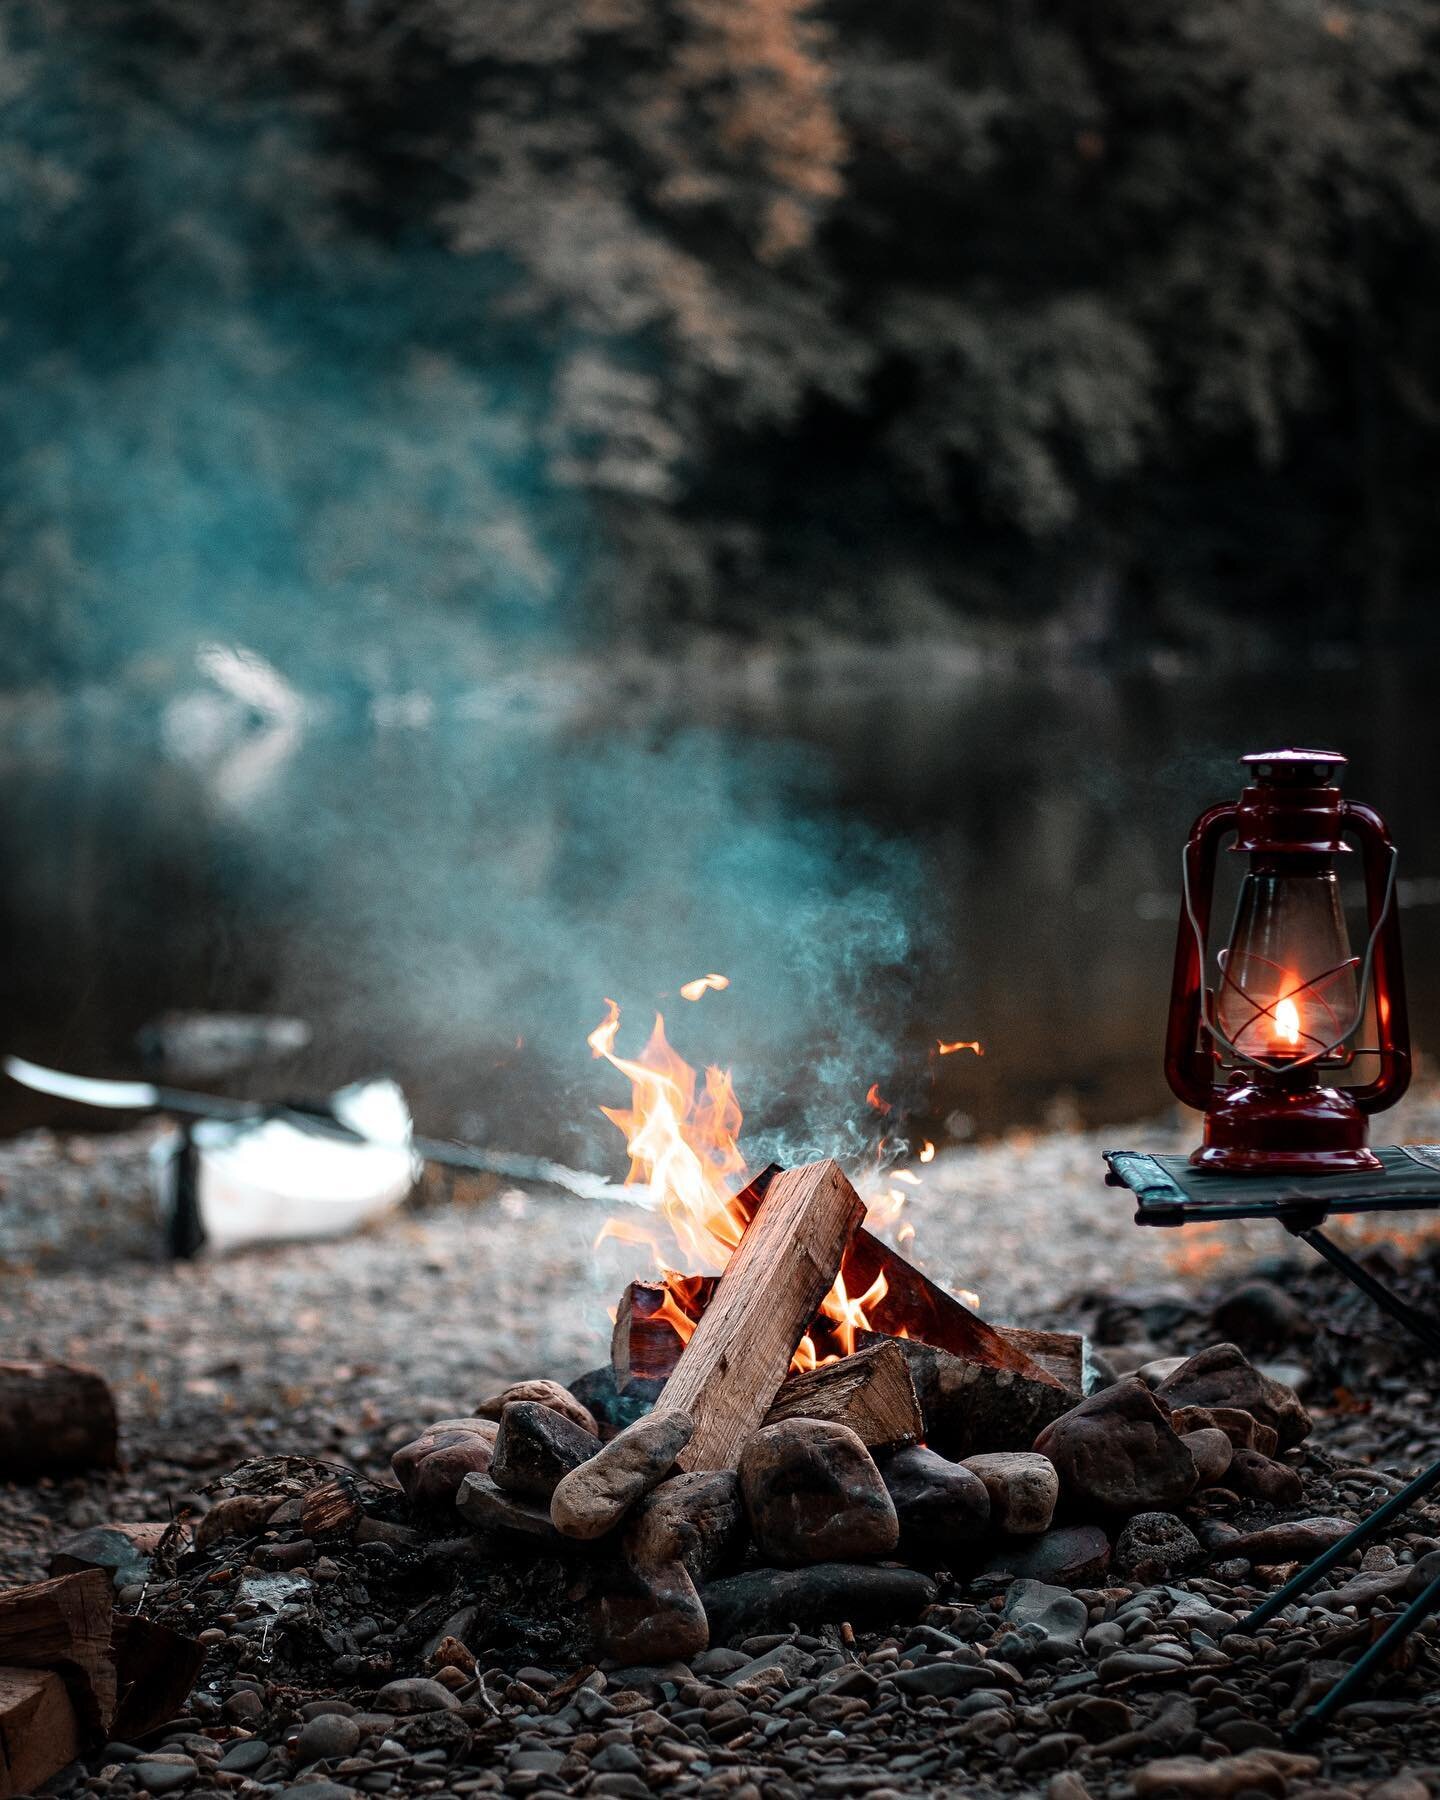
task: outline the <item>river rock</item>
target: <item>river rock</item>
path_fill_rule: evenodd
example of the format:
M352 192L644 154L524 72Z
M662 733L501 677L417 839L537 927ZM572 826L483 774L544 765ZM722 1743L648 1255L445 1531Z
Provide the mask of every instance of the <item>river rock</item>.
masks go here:
M682 1473L661 1483L636 1505L626 1523L623 1549L627 1561L639 1568L657 1569L678 1561L695 1581L707 1580L739 1552L748 1530L738 1474L731 1470Z
M1181 1434L1181 1441L1192 1456L1198 1472L1198 1485L1203 1488L1216 1485L1224 1478L1231 1465L1234 1449L1230 1439L1222 1429L1212 1427Z
M856 1432L845 1425L798 1417L762 1427L747 1440L739 1461L741 1493L755 1542L766 1560L783 1565L858 1559L895 1550L901 1530L896 1507L874 1460Z
M1226 1479L1226 1485L1237 1494L1281 1507L1298 1506L1303 1500L1303 1482L1297 1470L1250 1449L1235 1449Z
M1198 1406L1235 1408L1248 1413L1276 1431L1280 1448L1291 1448L1308 1436L1313 1423L1293 1389L1263 1374L1251 1364L1237 1344L1223 1343L1211 1346L1188 1359L1159 1385L1157 1394L1170 1408Z
M650 1413L614 1437L598 1453L563 1477L551 1497L550 1516L558 1531L568 1537L585 1540L599 1538L616 1527L631 1507L664 1479L695 1431L691 1417L677 1410Z
M99 1568L109 1573L116 1588L145 1581L149 1573L151 1557L169 1528L166 1522L139 1524L108 1524L89 1527L62 1539L49 1560L49 1574L56 1576L91 1568Z
M466 1475L490 1469L498 1427L491 1421L477 1416L438 1421L392 1455L390 1466L409 1498L417 1504L444 1506L452 1504Z
M928 1448L912 1445L881 1458L882 1479L899 1520L899 1547L904 1558L929 1565L953 1567L970 1559L985 1536L991 1513L989 1492L979 1475L963 1465L950 1462ZM866 1554L852 1549L847 1554Z
M1211 1316L1213 1325L1226 1338L1248 1349L1264 1351L1314 1336L1314 1326L1305 1311L1290 1294L1269 1280L1251 1279L1232 1290L1215 1307Z
M1137 1796L1176 1794L1182 1800L1229 1800L1230 1796L1249 1791L1272 1795L1284 1795L1288 1781L1315 1776L1321 1767L1318 1758L1271 1749L1256 1749L1231 1757L1182 1756L1156 1759L1132 1771L1129 1782Z
M455 1501L456 1509L467 1522L481 1531L513 1534L541 1540L554 1547L562 1541L553 1524L548 1506L506 1492L497 1485L489 1474L472 1472L463 1478Z
M337 1759L353 1754L361 1741L361 1732L354 1719L339 1713L322 1713L307 1721L302 1727L294 1747L296 1765L304 1766L322 1759Z
M259 1534L280 1504L280 1495L226 1495L219 1499L199 1521L194 1530L194 1545L197 1550L205 1550L228 1536L254 1536Z
M1113 1561L1117 1573L1142 1585L1153 1585L1199 1559L1203 1553L1198 1539L1180 1518L1165 1512L1147 1512L1134 1515L1120 1531L1114 1544Z
M548 1504L560 1479L601 1450L600 1439L554 1408L536 1401L511 1401L502 1410L489 1473L498 1487L526 1499Z
M793 1624L806 1629L825 1622L847 1621L858 1628L889 1627L914 1619L936 1599L936 1583L920 1572L890 1565L823 1563L795 1569L753 1569L708 1583L700 1590L714 1643L741 1642L757 1634L786 1630Z
M1169 1413L1138 1378L1130 1377L1080 1403L1042 1430L1033 1447L1055 1465L1065 1499L1078 1508L1117 1518L1142 1510L1169 1509L1183 1501L1197 1484L1197 1466L1169 1422Z
M1037 1652L1043 1659L1057 1659L1077 1652L1088 1621L1088 1606L1067 1589L1028 1578L1013 1582L1005 1597L1002 1616L1017 1628L1029 1627L1038 1633Z
M548 1406L595 1436L600 1436L596 1420L587 1407L562 1385L549 1379L536 1379L514 1383L478 1403L475 1408L476 1415L498 1422L506 1405L518 1401L531 1401Z
M381 1687L375 1695L374 1711L398 1715L455 1710L459 1704L452 1693L439 1682L425 1677L407 1677L390 1681Z
M1316 1591L1307 1597L1308 1604L1323 1610L1338 1612L1353 1604L1360 1613L1368 1612L1383 1598L1411 1599L1440 1574L1440 1550L1429 1552L1410 1565L1400 1565L1390 1570L1362 1571L1335 1589Z
M1048 1458L1035 1452L996 1452L966 1458L962 1466L980 1478L989 1497L991 1528L1011 1536L1035 1536L1049 1529L1059 1497L1059 1476Z
M986 1572L1032 1579L1071 1588L1097 1584L1104 1578L1111 1559L1111 1543L1105 1532L1095 1525L1056 1527L1034 1539L992 1549L985 1558Z
M679 1561L640 1569L622 1560L608 1561L598 1573L590 1605L590 1619L599 1653L627 1666L659 1665L686 1660L706 1650L711 1639L706 1613L690 1574Z
M1329 1548L1355 1528L1350 1521L1329 1517L1313 1517L1273 1525L1239 1535L1224 1545L1223 1552L1226 1557L1242 1557L1258 1565L1277 1564L1292 1560L1308 1561Z
M1173 1408L1171 1415L1172 1427L1183 1436L1205 1429L1218 1429L1224 1432L1234 1447L1254 1449L1266 1456L1273 1456L1279 1448L1278 1434L1268 1425L1264 1425L1251 1414L1237 1408L1185 1406Z

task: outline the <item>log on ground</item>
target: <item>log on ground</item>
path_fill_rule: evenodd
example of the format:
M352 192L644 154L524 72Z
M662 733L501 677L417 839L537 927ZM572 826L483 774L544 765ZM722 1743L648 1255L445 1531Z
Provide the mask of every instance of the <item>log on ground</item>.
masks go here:
M104 1378L94 1370L64 1362L0 1362L0 1480L27 1481L46 1475L65 1474L95 1468L114 1468L118 1459L118 1428L114 1398Z

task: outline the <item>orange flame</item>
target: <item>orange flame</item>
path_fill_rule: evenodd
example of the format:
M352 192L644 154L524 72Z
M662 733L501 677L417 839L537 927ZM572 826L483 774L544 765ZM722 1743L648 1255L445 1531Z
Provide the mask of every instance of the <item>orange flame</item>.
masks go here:
M737 1142L743 1118L727 1071L707 1067L699 1093L696 1073L667 1042L660 1014L644 1049L633 1060L614 1053L620 1022L620 1007L607 998L607 1016L586 1039L592 1051L626 1076L632 1086L630 1107L600 1109L624 1134L631 1161L626 1185L649 1187L651 1204L663 1217L687 1266L721 1272L744 1233L746 1219L731 1191L743 1185L748 1167ZM666 1293L660 1313L687 1343L697 1321L684 1305L684 1279L668 1267L654 1233L642 1224L611 1218L595 1242L609 1238L650 1247L664 1275ZM851 1298L840 1276L820 1308L844 1354L852 1352L857 1331L871 1328L867 1310L881 1302L888 1288L883 1271L863 1294ZM796 1351L792 1368L817 1367L817 1347L807 1334ZM902 1190L891 1187L886 1198L897 1211L906 1198ZM885 1106L872 1088L872 1103Z
M1277 1044L1289 1047L1298 1047L1301 1041L1301 1026L1299 1009L1294 999L1287 995L1277 1002L1273 1015L1272 1037Z
M733 1204L727 1177L745 1177L746 1165L736 1140L743 1119L727 1073L712 1066L706 1070L703 1091L697 1096L695 1071L667 1044L662 1016L657 1014L650 1039L637 1059L622 1058L613 1053L620 1020L619 1006L607 999L608 1016L586 1039L595 1056L606 1059L631 1081L631 1106L627 1109L604 1107L600 1109L625 1135L631 1162L625 1183L650 1187L653 1205L663 1214L687 1263L703 1268L722 1267L743 1233L745 1218Z
M934 1160L936 1153L936 1148L932 1141L925 1140L919 1153L919 1159L922 1164L927 1164Z
M686 1001L696 1002L708 991L724 991L730 984L729 978L721 974L710 973L685 983L678 989L681 995Z
M984 1056L984 1051L982 1043L978 1041L951 1041L937 1040L937 1051L940 1056L947 1056L962 1051L969 1051L978 1056Z

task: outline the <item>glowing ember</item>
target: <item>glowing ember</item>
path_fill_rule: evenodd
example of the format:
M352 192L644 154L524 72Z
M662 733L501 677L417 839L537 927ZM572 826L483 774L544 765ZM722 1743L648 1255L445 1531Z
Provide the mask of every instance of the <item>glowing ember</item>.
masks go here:
M919 1159L922 1164L928 1164L935 1158L936 1148L932 1141L925 1140L919 1153Z
M881 1096L878 1087L878 1083L872 1083L865 1096L867 1104L882 1114L889 1114L892 1110L892 1105Z
M951 1041L937 1040L937 1051L939 1055L944 1056L952 1055L961 1051L969 1051L978 1056L984 1056L983 1045L978 1041Z
M720 974L710 973L685 983L680 987L679 992L686 1001L698 1002L706 991L722 991L728 988L730 984L729 978Z

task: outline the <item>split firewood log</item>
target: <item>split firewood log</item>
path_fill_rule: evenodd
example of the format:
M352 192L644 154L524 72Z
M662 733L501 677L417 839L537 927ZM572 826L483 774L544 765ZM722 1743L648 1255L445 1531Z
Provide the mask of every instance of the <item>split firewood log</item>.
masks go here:
M116 1672L112 1649L112 1585L110 1575L102 1569L88 1569L0 1594L0 1667L53 1670L63 1677L82 1730L88 1739L98 1741L110 1728L116 1705Z
M733 1252L712 1298L657 1401L656 1412L687 1414L696 1429L676 1459L683 1470L735 1468L744 1443L763 1421L789 1367L795 1348L833 1282L847 1247L864 1214L864 1204L836 1162L827 1160L775 1175Z
M947 1458L957 1460L982 1451L1029 1449L1040 1430L1075 1404L1076 1397L1045 1371L1026 1359L1023 1368L994 1364L976 1357L963 1357L915 1339L885 1339L874 1333L858 1332L857 1347L886 1342L897 1343L906 1358L920 1404L926 1444Z
M85 1745L80 1724L64 1680L54 1671L0 1666L0 1799L38 1792L42 1784L76 1759Z
M118 1703L110 1734L123 1741L135 1741L181 1713L203 1665L206 1653L204 1646L174 1630L139 1615L115 1615L113 1640L116 1662Z
M924 1434L923 1418L905 1354L897 1341L887 1340L812 1370L787 1377L766 1415L765 1424L800 1418L843 1424L854 1430L868 1449L895 1449L917 1442Z

